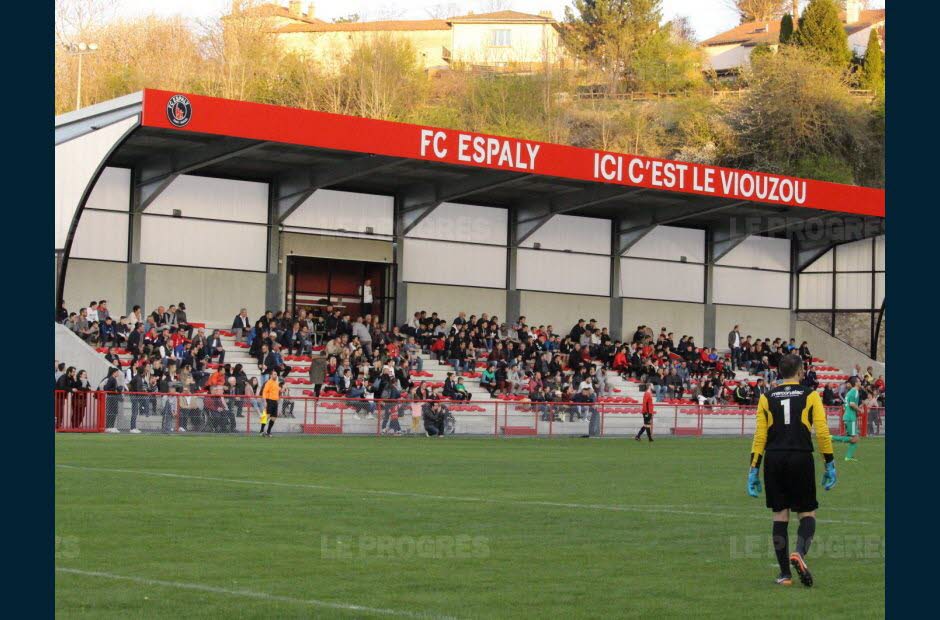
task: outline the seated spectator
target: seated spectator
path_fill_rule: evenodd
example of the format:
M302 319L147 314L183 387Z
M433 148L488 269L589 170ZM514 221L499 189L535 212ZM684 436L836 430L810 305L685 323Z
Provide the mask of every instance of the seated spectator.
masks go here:
M488 392L490 393L490 396L495 396L499 387L496 382L496 365L491 361L480 375L480 386Z
M239 314L233 319L232 330L235 335L236 341L242 341L246 339L251 329L251 325L246 308L241 308Z
M70 329L78 336L87 342L92 341L96 333L93 329L91 323L88 318L88 310L85 308L81 308L77 316L70 317L71 321Z
M802 381L803 385L810 388L814 390L820 385L817 379L817 374L812 365L808 364L805 374Z
M463 377L458 377L454 386L454 397L456 400L467 401L471 400L472 396L467 388L464 384L464 380Z
M206 344L206 354L210 359L218 356L218 363L224 364L225 352L219 331L220 330L213 330Z
M825 385L822 396L824 406L842 406L843 400L834 388L832 382Z
M280 352L281 348L279 342L274 342L272 349L267 352L261 363L262 369L262 374L266 379L271 373L285 378L291 371L291 367L285 364L282 356Z
M444 437L447 410L441 401L436 400L431 402L426 403L422 411L422 419L427 436L431 436Z
M718 396L718 392L714 384L711 379L707 379L702 382L700 392L697 397L698 403L700 405L713 405L717 404Z
M111 317L107 316L103 323L99 326L99 341L102 346L111 346L117 342L117 337L116 328Z

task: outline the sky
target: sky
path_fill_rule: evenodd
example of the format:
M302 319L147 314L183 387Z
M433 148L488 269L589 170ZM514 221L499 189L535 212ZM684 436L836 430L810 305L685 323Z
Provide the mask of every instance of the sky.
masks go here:
M314 2L316 16L327 21L357 12L363 20L388 19L427 19L430 11L443 6L461 6L463 12L485 12L490 10L509 9L530 13L537 13L542 10L551 10L557 20L564 17L564 8L573 4L572 0L473 0L461 2L442 0L320 0ZM677 16L685 16L689 18L699 40L703 40L737 25L738 17L725 0L662 0L664 17L667 21ZM231 0L117 0L117 15L130 17L150 14L169 15L179 14L190 18L207 19L220 15L231 4ZM884 0L869 2L874 7L884 7ZM306 7L310 0L302 0L302 6Z

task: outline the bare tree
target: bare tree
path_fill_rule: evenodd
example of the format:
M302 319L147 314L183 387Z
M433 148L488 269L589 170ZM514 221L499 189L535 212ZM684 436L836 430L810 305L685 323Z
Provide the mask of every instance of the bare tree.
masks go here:
M86 36L90 31L103 25L113 14L116 4L116 0L56 0L54 12L54 31L57 43L62 44L70 42L72 38L78 38Z
M440 3L426 7L425 6L424 12L432 19L443 19L460 15L462 12L462 8L460 4L456 2L449 2L445 3Z
M278 84L277 73L282 54L271 22L265 18L260 18L249 9L257 5L256 0L235 0L231 14L207 25L204 38L205 50L209 63L208 90L213 94L221 97L244 100L271 101Z
M501 11L510 9L512 4L510 0L481 0L478 4L478 10L482 13L487 13Z
M669 24L671 28L671 34L679 40L691 43L696 43L696 33L691 23L690 19L686 16L678 16L671 20Z
M765 21L778 19L785 13L794 10L790 7L799 0L724 0L728 6L739 14L741 23L757 21Z

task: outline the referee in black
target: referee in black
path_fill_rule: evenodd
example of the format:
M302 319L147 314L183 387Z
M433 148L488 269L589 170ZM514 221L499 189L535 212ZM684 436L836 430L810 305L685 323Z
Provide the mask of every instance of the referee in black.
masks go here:
M836 484L832 442L821 397L814 389L800 384L803 368L802 359L796 355L790 354L782 357L778 365L781 383L759 399L747 487L748 494L757 498L760 493L759 467L764 461L764 482L766 486L766 504L773 512L773 545L781 572L775 582L780 585L792 585L790 565L796 570L803 586L813 586L813 578L805 562L816 528L815 512L818 507L813 456L812 431L816 432L818 447L825 460L825 473L821 482L827 491ZM798 513L799 522L795 552L789 554L788 527L791 509Z

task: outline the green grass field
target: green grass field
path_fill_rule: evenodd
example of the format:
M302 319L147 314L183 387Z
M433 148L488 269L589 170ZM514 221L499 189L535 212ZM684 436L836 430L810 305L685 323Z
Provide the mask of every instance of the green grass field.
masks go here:
M630 440L427 438L143 436L57 436L56 441L56 609L58 617L372 617L377 616L483 618L524 617L563 618L656 616L883 617L884 609L885 442L868 439L858 450L859 463L842 463L845 445L836 445L840 481L832 492L820 492L817 539L808 560L818 582L815 588L773 586L776 567L770 547L770 515L763 502L745 495L747 439L661 439L651 445ZM791 547L796 539L796 519L790 527Z

